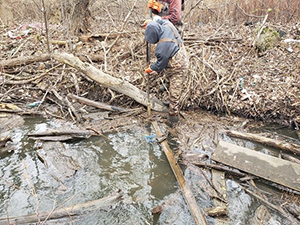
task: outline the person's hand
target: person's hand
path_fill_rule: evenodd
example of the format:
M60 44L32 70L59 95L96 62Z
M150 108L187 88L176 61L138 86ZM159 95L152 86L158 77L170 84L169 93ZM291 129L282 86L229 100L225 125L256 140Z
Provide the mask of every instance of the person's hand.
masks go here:
M146 29L146 27L149 21L150 23L152 20L153 19L149 19L145 20L145 22L143 24L143 29Z
M145 70L145 73L149 74L153 72L153 69L152 71L149 65Z
M161 12L161 10L163 6L163 5L158 2L155 0L149 0L148 3L148 8L152 8L150 9L155 10L158 12Z

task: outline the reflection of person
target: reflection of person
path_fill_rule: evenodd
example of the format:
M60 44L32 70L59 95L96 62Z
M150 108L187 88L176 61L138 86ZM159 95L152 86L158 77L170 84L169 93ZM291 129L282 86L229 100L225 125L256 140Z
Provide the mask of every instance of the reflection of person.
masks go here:
M161 16L163 20L168 20L174 24L176 26L181 24L181 16L182 4L182 0L149 0L148 3L148 7L152 9L152 12L153 14Z
M157 20L155 21L151 21L145 24L145 38L147 42L153 44L157 44L155 50L156 62L148 66L145 71L148 75L154 71L158 72L163 71L170 84L169 89L169 122L178 122L179 118L179 111L181 107L181 100L180 100L183 90L184 86L184 82L188 71L189 60L181 38L177 30L173 24L168 20Z

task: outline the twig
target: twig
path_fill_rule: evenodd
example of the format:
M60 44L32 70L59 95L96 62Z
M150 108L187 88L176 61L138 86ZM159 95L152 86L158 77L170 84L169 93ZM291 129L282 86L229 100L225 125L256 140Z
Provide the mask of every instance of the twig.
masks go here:
M204 0L198 0L190 9L183 17L182 19L184 20L200 3Z

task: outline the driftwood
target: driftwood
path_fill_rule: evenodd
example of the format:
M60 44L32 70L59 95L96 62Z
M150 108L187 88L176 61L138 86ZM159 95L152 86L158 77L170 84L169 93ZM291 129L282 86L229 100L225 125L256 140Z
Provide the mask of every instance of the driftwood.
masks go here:
M124 94L132 98L139 103L147 107L147 96L146 92L142 91L133 85L126 81L116 78L105 73L93 66L87 63L83 63L79 58L75 57L71 54L63 53L54 53L53 55L54 59L66 64L75 68L83 73L91 79L102 85L120 93ZM153 96L150 100L151 105L151 109L161 112L166 112L169 110L161 101L154 97Z
M161 142L161 146L167 158L173 172L178 182L181 189L183 195L189 207L191 213L193 217L196 224L197 225L206 225L207 223L205 217L202 212L200 208L199 208L196 200L190 188L186 182L183 174L175 156L170 148L166 139L165 139ZM159 127L156 121L155 120L152 124L156 132L156 134L158 139L162 139L164 137L163 136Z
M205 167L203 168L213 169L226 172L229 174L240 177L244 177L248 175L247 174L239 171L240 170L233 169L222 165L209 163L203 162L203 156L198 154L182 154L182 159L180 162L180 163L185 165L190 164L192 164L199 167Z
M280 140L276 140L258 135L249 133L244 133L232 130L227 130L223 132L226 134L226 135L234 137L252 141L269 146L283 150L295 153L295 154L300 155L300 146L296 144L290 143L285 142Z
M85 130L77 130L71 129L73 130L52 130L43 132L35 133L31 133L26 135L31 139L38 140L57 141L64 141L74 139L83 139L88 138L92 135L95 134L94 132Z
M73 99L75 99L79 101L81 103L98 108L103 109L110 111L125 112L131 111L130 110L123 108L109 105L104 103L92 101L92 100L86 98L80 97L76 95L72 94L68 94L67 96Z
M92 211L110 206L120 201L122 197L122 195L120 191L119 190L106 197L99 199L79 204L68 207L54 209L53 211L47 212L42 212L38 214L38 218L36 214L20 216L18 217L4 218L0 218L0 225L15 224L24 224L35 223L39 221L46 221L52 219L57 219L65 217L75 216L78 215Z

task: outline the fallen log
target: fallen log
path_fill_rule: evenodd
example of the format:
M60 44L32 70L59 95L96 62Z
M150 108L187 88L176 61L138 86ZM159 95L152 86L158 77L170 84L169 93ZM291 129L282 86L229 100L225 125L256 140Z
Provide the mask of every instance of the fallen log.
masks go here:
M168 144L168 141L165 139L161 142L161 146L167 158L173 172L178 182L184 197L196 224L197 225L206 225L207 223L205 217L202 212L200 208L199 208L196 200L192 192L192 191L186 182L181 169L178 163L176 158L173 153ZM156 121L155 120L152 124L156 132L157 138L159 140L163 138L163 136L159 127Z
M14 66L27 65L36 62L41 62L50 60L51 55L47 54L42 54L40 55L28 56L11 59L5 60L0 61L0 67L5 68L10 68Z
M200 154L200 158L198 154L192 154L186 155L188 154L182 154L182 159L180 162L180 164L186 165L188 164L192 164L199 167L203 167L209 169L213 169L221 171L223 171L234 176L243 177L247 176L247 174L240 171L236 169L217 164L214 164L203 162L202 157Z
M47 212L42 212L38 214L38 216L35 214L26 215L15 217L7 218L0 218L0 225L15 224L24 224L35 223L39 221L46 221L52 219L57 219L65 217L69 217L82 214L85 213L110 206L120 201L122 197L120 190L119 190L106 197L99 199L79 204L68 207L54 209L53 211Z
M53 55L54 59L73 67L80 71L94 81L105 87L107 87L113 90L126 95L130 97L142 105L147 106L147 94L133 85L128 82L114 77L110 75L105 73L93 66L87 63L82 62L79 58L71 54L65 53L54 53ZM151 109L161 112L168 112L168 109L161 101L154 97L150 98Z
M256 142L262 144L283 150L295 153L295 154L300 155L300 146L296 144L285 142L280 140L276 140L258 135L257 134L245 133L240 132L232 130L227 130L223 132L229 136L243 139Z
M31 139L37 140L58 141L63 141L75 139L84 139L88 138L92 135L94 134L95 136L95 132L86 130L74 130L69 129L71 130L51 130L43 132L34 133L30 133L26 135Z

